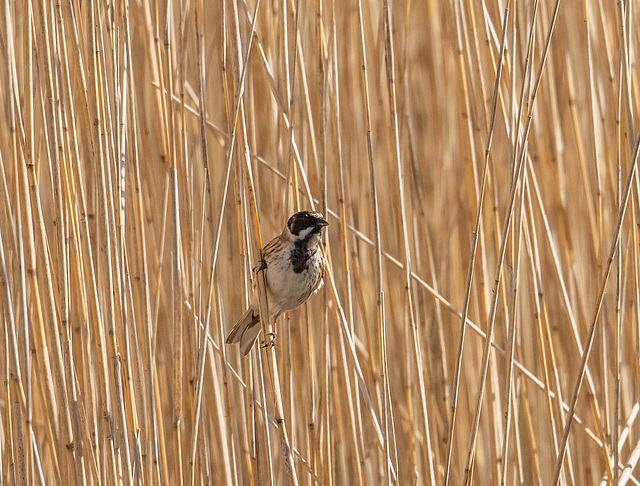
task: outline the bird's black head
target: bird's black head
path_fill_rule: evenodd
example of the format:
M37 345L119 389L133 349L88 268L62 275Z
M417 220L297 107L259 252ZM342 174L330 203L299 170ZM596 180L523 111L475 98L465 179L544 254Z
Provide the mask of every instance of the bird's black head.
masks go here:
M313 233L320 233L322 227L329 225L321 213L308 211L300 211L290 217L287 223L287 227L293 236L299 238L304 238Z

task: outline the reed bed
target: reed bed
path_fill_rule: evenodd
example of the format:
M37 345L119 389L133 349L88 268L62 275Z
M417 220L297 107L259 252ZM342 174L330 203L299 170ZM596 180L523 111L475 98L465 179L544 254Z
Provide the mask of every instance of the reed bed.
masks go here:
M640 122L640 14L637 2L505 0L319 0L3 1L0 12L0 263L3 346L0 353L1 477L5 484L445 484L572 485L640 483L640 182L637 169ZM251 298L254 277L261 296L265 283L253 274L263 244L280 232L289 215L300 208L327 214L325 286L304 305L277 320L277 345L253 351L247 359L223 340Z

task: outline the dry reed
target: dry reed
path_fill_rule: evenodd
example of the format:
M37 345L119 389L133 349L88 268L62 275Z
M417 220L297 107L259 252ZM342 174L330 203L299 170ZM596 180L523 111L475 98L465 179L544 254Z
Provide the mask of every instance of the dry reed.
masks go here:
M0 7L0 101L4 123L0 123L0 306L5 344L0 359L5 379L1 388L0 475L5 484L379 484L640 484L640 198L638 169L640 96L640 14L634 2L509 0L469 1L318 0L4 1ZM246 358L223 340L248 303L261 248L299 208L315 208L328 215L326 285L306 304L262 329L279 333L276 346L259 349ZM262 309L266 304L263 279L257 278Z

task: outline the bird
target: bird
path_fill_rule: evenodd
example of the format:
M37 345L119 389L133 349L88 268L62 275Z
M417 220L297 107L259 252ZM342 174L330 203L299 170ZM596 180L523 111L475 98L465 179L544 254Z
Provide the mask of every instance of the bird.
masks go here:
M296 308L306 301L310 295L322 287L325 267L325 259L321 241L322 229L329 224L321 213L306 210L297 212L289 218L282 232L266 244L262 253L262 260L256 271L266 271L266 287L269 313L273 323L282 313ZM261 330L257 293L254 289L252 303L227 336L226 344L239 343L242 354L247 355L253 347Z

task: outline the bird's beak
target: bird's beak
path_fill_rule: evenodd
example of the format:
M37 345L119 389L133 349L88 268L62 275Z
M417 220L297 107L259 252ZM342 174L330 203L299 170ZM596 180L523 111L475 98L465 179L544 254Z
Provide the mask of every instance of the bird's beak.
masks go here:
M323 218L319 218L316 222L316 226L322 227L327 226L328 226L329 223L324 219Z

